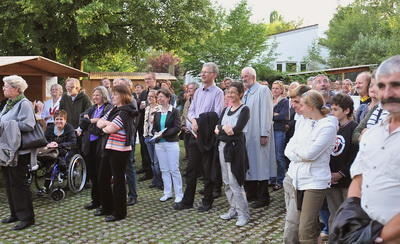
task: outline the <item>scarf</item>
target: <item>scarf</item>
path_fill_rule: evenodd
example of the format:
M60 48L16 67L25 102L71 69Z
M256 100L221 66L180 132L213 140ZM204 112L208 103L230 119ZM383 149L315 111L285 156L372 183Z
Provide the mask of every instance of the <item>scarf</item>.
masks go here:
M2 114L5 114L12 109L15 105L16 104L21 101L21 100L25 98L26 97L22 94L19 95L13 99L8 99L6 103L6 107L4 113Z

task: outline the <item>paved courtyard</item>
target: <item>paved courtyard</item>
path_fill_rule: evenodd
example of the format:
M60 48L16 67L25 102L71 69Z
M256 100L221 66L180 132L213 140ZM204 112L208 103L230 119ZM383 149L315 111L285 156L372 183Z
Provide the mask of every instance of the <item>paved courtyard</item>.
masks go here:
M282 243L282 238L284 218L284 211L283 191L272 192L272 204L267 208L251 210L251 221L247 226L239 228L234 225L235 221L225 221L217 217L228 209L227 199L223 196L216 200L213 208L208 213L198 213L195 208L181 211L172 210L172 201L163 203L158 200L162 191L148 188L149 180L138 184L139 201L136 205L128 207L128 217L122 221L111 223L105 223L103 217L93 217L93 211L84 210L82 206L90 200L90 191L86 190L76 195L68 193L66 198L59 202L43 197L35 197L34 204L36 219L36 223L33 227L20 231L10 231L12 224L0 224L0 242L9 243L125 243L129 242L136 243ZM8 216L9 210L3 187L0 191L0 214L1 218ZM201 196L198 194L195 200L199 200Z

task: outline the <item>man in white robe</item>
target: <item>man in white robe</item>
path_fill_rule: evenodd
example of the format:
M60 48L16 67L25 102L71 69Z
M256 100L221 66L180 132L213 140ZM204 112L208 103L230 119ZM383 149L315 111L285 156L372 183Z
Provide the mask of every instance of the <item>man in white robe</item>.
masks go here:
M247 173L245 187L247 195L249 201L254 201L251 205L252 208L258 208L268 206L270 202L270 198L268 188L268 180L276 176L277 165L276 164L274 139L273 134L273 102L271 92L269 88L256 82L256 72L252 67L247 67L242 70L241 77L247 90L243 97L243 101L250 109L250 119L247 124L246 141L246 145L249 161L249 169Z

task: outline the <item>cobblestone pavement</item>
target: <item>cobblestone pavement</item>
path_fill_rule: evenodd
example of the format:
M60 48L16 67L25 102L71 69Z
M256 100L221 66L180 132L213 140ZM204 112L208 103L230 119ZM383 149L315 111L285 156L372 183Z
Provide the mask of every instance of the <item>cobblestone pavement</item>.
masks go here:
M172 201L162 203L158 200L163 193L159 190L148 188L149 180L138 184L139 201L136 205L128 207L128 217L122 221L111 223L104 222L104 217L93 217L93 211L84 210L82 206L90 200L90 191L86 190L76 195L68 192L66 198L59 202L43 197L35 197L34 206L36 217L36 223L33 227L20 231L9 231L13 224L0 224L0 243L125 243L129 242L136 243L282 243L282 238L284 219L284 203L282 190L272 193L272 202L269 207L255 210L251 209L251 222L244 227L239 228L234 225L235 221L223 221L217 217L229 209L224 195L216 200L212 209L206 213L198 213L196 208L182 211L176 211L172 209ZM4 189L0 189L0 218L8 217L9 211ZM197 193L196 202L202 197Z

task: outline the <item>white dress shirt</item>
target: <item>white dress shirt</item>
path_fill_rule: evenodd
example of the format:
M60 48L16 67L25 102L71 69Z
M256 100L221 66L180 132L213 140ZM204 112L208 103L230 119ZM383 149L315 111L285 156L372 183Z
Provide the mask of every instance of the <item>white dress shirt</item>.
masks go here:
M351 174L352 178L358 175L362 175L361 198L361 205L364 211L368 214L370 218L379 222L385 224L396 215L400 213L400 127L391 133L389 133L389 127L388 119L367 130L361 138L359 151L355 160L351 168Z

